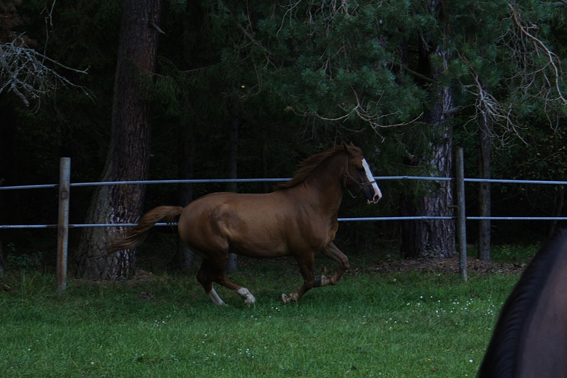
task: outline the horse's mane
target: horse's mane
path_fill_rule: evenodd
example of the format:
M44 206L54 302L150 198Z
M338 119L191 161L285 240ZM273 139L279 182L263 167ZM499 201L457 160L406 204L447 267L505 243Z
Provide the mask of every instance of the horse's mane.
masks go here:
M526 331L526 327L530 322L537 305L538 300L546 284L552 270L557 260L567 249L567 230L564 230L556 237L541 248L524 272L503 307L485 356L478 373L478 377L482 378L487 377L513 377L518 364L517 358L523 335Z
M299 164L300 168L294 177L290 180L284 183L279 184L275 186L274 190L280 190L289 188L297 185L301 183L308 177L312 174L314 170L318 167L326 160L332 156L338 153L346 151L345 145L338 145L328 149L318 154L312 156L306 159ZM363 153L357 147L351 146L361 153Z

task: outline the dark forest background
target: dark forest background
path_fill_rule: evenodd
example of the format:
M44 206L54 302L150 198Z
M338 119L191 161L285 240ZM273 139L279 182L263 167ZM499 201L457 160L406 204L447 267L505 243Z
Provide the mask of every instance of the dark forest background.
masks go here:
M453 153L455 145L465 147L466 176L517 179L566 180L566 88L562 68L567 57L567 3L560 1L314 1L214 0L190 1L162 0L133 2L110 0L88 1L1 1L0 6L0 41L3 50L0 83L0 186L58 183L60 157L72 158L72 182L100 181L111 158L113 134L119 126L113 117L121 111L116 96L119 77L126 74L137 87L134 95L146 105L149 132L147 153L148 165L139 174L147 179L292 177L300 160L346 140L362 148L376 176L425 175L454 176ZM445 257L454 255L454 233L447 223L349 222L340 224L337 243L347 254L384 251L405 257ZM346 196L339 216L453 215L453 188L424 182L401 180L378 182L385 197L373 207ZM564 186L493 184L488 188L467 183L467 215L485 213L487 192L490 213L495 216L564 216ZM54 224L57 218L57 192L38 190L0 191L0 224ZM272 184L239 183L236 187L221 184L175 185L148 185L141 197L142 212L159 205L180 204L214 191L263 192L271 189ZM55 261L55 230L0 230L0 240L4 256L42 254L44 261ZM557 229L556 222L492 222L488 224L488 244L511 244L543 240ZM83 223L89 216L89 205L96 194L94 188L72 188L70 223ZM13 58L25 50L38 52L36 63L45 66L44 76L22 75L28 61ZM155 63L149 71L130 59L125 46L133 46ZM156 35L155 49L150 52L148 38L126 33L128 22ZM81 253L81 231L71 230L71 258ZM475 243L486 229L468 221L468 243ZM156 20L125 17L153 9ZM136 68L123 75L117 67L123 59Z

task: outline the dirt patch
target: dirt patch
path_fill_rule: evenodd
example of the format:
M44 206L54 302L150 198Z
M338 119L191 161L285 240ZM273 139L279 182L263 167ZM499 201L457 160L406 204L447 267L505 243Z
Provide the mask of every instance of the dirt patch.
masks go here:
M405 260L387 261L372 265L375 271L384 273L391 272L428 272L451 273L459 273L459 257L439 259L419 259ZM468 272L486 273L522 273L527 264L521 263L507 263L487 262L472 258L467 259L467 268Z
M105 286L114 285L119 285L126 284L132 287L138 284L143 283L165 282L167 279L166 277L159 275L155 275L142 269L137 269L136 273L133 277L127 278L122 277L115 280L92 280L81 278L68 278L68 282L72 284L79 285L101 285Z
M394 259L365 261L358 256L351 256L351 267L344 275L350 275L361 273L407 273L416 272L454 274L459 274L459 257L440 259L420 259L402 260ZM256 269L263 270L267 268L271 271L277 266L273 273L277 275L299 274L296 260L290 257L273 259L255 259L239 256L238 265L238 272L253 275ZM136 275L128 279L120 279L113 281L94 281L85 279L69 278L68 285L91 285L95 286L126 285L130 287L136 287L142 285L145 289L148 283L155 285L165 282L170 278L165 276L138 269ZM513 274L521 274L526 267L526 263L512 263L486 262L470 257L467 261L467 268L469 273L486 274L502 273ZM21 280L20 272L12 272L12 273L0 276L0 293L15 290ZM327 259L317 259L315 266L316 275L321 274L333 273L336 269L337 263ZM196 266L192 270L181 272L180 276L186 279L193 280L201 261L196 261ZM141 299L154 300L149 291L143 291L140 295Z
M426 258L404 260L392 259L368 262L364 262L355 256L349 258L351 267L345 274L362 273L360 272L390 273L401 272L405 273L416 272L452 273L459 274L459 257L446 258L440 259L424 259ZM487 262L474 258L468 258L467 263L467 268L468 272L474 272L482 274L495 273L502 273L521 274L528 264L524 263L502 263L491 261ZM249 270L248 267L252 268L263 265L277 265L283 267L287 267L291 270L297 270L297 262L292 258L267 259L257 260L259 259L244 258L239 256L239 270L244 271ZM315 270L316 274L320 272L324 273L333 272L338 264L326 259L324 260L320 259L315 262Z

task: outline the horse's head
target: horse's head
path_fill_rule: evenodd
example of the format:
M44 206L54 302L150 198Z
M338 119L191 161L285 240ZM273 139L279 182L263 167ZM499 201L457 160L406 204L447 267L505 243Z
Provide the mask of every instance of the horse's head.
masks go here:
M351 145L343 144L346 152L345 169L343 185L352 196L355 197L360 193L364 194L368 204L377 203L383 195L374 179L369 166L360 149L351 143L349 144Z

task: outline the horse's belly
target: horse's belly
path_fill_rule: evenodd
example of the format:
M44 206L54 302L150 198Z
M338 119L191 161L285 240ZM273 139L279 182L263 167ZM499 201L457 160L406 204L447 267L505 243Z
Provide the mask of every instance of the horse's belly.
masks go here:
M281 218L264 216L260 223L255 220L242 222L241 227L232 228L229 232L229 243L232 249L243 255L257 257L278 257L308 253L317 253L324 249L334 238L336 229L324 222L302 221L292 218Z
M260 258L267 257L281 257L290 255L289 251L286 245L278 242L260 241L256 242L252 241L244 242L231 242L229 244L229 252L248 257Z

